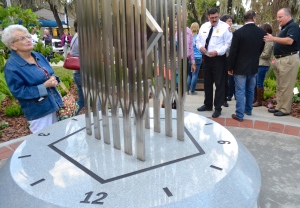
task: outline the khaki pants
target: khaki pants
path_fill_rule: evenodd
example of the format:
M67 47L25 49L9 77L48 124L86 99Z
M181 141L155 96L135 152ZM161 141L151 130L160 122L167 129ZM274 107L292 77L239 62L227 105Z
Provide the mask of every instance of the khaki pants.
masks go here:
M275 60L274 68L274 72L276 76L277 85L276 94L277 101L276 110L279 110L284 113L289 113L291 112L291 108L293 95L293 91L297 76L299 65L299 55L297 54L296 54L284 57Z

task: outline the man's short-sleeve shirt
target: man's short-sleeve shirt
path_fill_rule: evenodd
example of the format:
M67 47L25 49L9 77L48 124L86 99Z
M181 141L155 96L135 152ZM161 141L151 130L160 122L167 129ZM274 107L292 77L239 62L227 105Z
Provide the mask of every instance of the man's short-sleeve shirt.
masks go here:
M274 43L274 55L278 55L289 54L293 52L295 52L299 50L298 46L299 36L299 26L292 20L291 20L284 26L282 28L278 36L279 37L283 38L286 37L292 38L294 40L292 44L293 45L285 45L277 43Z
M232 33L228 24L219 20L218 24L213 28L212 36L211 36L207 51L209 52L215 50L216 50L219 56L221 56L225 54L229 48L231 43L232 37ZM211 23L209 22L205 22L201 27L199 31L198 36L196 39L196 46L200 51L200 48L205 46L206 40L208 36L210 28L211 28Z

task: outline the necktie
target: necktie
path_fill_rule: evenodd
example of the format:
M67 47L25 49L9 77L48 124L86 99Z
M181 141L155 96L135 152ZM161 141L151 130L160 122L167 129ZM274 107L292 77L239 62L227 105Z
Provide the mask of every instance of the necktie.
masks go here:
M209 43L209 42L211 38L213 30L213 26L212 26L209 32L208 37L207 36L205 47L207 51Z

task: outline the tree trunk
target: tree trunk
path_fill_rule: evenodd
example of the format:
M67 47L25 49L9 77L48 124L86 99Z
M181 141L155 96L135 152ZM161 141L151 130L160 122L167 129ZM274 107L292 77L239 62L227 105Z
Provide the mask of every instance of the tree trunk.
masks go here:
M62 23L59 17L56 5L55 5L50 1L52 0L46 0L49 4L50 5L50 9L52 12L54 16L55 20L56 21L58 26L60 38L64 33L64 31Z

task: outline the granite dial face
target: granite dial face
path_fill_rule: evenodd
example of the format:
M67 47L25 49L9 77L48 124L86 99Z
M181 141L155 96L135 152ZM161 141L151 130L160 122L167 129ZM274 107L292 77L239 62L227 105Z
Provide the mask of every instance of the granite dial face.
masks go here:
M93 135L89 136L85 131L85 122L83 117L78 117L57 123L37 135L32 135L21 144L15 152L11 159L11 171L13 180L23 191L46 204L59 207L137 207L174 206L174 203L180 203L192 199L200 194L213 189L232 169L236 161L238 153L238 145L232 134L216 122L193 113L185 113L185 141L176 140L176 134L172 137L165 137L163 127L161 133L153 132L153 119L151 119L151 128L146 130L146 161L137 161L135 152L131 155L124 154L123 149L119 150L113 148L113 144L109 145L100 140L95 139ZM176 119L173 119L173 128L176 127ZM165 119L161 119L161 125L164 126ZM133 138L135 138L135 132L133 128ZM177 131L173 129L174 135ZM121 127L120 132L124 132Z

